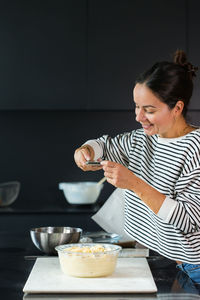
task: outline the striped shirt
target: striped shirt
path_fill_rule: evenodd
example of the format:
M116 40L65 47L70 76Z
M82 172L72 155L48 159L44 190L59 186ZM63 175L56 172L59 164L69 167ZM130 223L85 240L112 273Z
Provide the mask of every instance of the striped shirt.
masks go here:
M135 175L139 177L166 196L166 197L157 215L131 190L125 190L125 232L132 238L147 247L170 259L182 261L187 263L200 264L200 129L195 130L182 137L170 139L166 138L162 138L157 135L147 136L142 129L138 129L128 133L120 134L113 138L107 135L97 139L86 142L92 146L95 152L95 158L102 157L103 159L117 162L129 168Z

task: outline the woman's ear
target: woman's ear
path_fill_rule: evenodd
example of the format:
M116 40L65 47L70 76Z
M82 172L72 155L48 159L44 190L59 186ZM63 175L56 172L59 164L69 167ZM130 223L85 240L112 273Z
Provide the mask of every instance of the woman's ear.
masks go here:
M183 114L182 113L184 106L184 102L182 100L178 100L174 108L176 110L174 110L177 115Z

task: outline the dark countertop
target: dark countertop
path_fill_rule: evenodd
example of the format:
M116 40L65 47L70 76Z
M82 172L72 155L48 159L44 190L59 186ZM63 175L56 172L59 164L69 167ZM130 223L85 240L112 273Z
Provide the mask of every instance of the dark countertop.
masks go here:
M30 258L31 255L41 255L41 252L38 251L32 243L29 234L20 233L13 235L5 232L0 234L0 284L1 298L6 300L31 299L52 299L56 300L63 299L114 299L118 300L133 299L145 300L150 299L164 299L168 300L177 299L185 300L200 299L200 293L187 278L185 275L176 269L176 263L162 257L151 251L148 260L158 291L156 295L152 294L138 295L134 294L122 295L46 295L41 296L37 295L28 295L24 297L23 290L24 285L34 264L35 260Z
M64 214L68 213L73 214L83 213L87 214L91 214L95 213L100 209L101 205L102 204L98 203L87 205L69 205L68 203L60 204L57 203L56 205L54 204L45 206L43 205L37 206L33 205L25 206L13 205L5 207L0 207L0 215L9 214L36 214L34 213L40 214L44 214L42 213L49 214Z

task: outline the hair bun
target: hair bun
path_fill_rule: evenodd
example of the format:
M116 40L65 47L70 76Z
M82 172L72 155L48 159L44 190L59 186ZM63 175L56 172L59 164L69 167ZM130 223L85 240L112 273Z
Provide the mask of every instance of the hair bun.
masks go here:
M187 57L184 51L182 50L177 50L174 55L174 63L178 64L182 66L185 66L187 63Z
M186 54L183 50L177 50L174 55L174 63L179 65L185 68L186 71L190 73L190 75L191 79L196 76L196 73L198 69L198 67L194 67L190 62L188 62Z

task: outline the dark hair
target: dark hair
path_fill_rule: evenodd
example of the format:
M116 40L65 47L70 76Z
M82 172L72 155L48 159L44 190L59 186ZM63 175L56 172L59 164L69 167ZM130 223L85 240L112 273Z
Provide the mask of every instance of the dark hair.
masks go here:
M173 62L169 62L165 61L155 63L152 67L142 74L136 79L136 83L145 84L160 100L168 105L170 109L174 108L178 100L184 101L184 106L182 114L185 116L187 111L187 109L193 90L193 79L196 75L197 68L192 65L187 59L185 52L181 50L177 50L174 55L174 58Z

